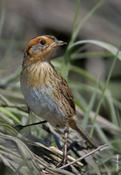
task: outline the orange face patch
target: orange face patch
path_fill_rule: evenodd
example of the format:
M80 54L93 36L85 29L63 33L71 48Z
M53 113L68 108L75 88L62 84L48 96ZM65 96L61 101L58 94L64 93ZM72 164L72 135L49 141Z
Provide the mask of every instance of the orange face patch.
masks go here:
M54 36L48 35L43 35L32 39L29 41L25 50L24 63L23 63L25 67L25 65L29 65L35 63L39 61L39 62L51 60L49 59L53 58L53 55L54 53L58 47L64 44L64 42L62 41L57 40Z
M42 41L44 44L49 46L50 45L55 41L55 38L48 35L44 35L46 36L39 36L29 41L28 45L27 46L26 51L28 52L31 47L40 43L40 45Z

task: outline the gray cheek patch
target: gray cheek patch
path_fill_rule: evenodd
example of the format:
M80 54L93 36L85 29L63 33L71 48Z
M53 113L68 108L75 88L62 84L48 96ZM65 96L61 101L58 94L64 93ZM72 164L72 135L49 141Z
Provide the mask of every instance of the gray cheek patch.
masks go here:
M43 48L44 47L40 44L32 46L31 51L33 53L37 53L37 52L42 50Z
M33 45L31 49L31 52L35 54L36 54L41 51L44 51L42 50L48 47L47 43L46 45L38 44L37 45Z

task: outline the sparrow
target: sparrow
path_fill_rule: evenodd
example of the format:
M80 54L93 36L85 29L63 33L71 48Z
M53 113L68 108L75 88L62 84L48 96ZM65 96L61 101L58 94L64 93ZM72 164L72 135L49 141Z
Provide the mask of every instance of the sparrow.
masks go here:
M23 94L26 102L30 110L34 113L50 123L53 126L59 128L64 128L65 134L65 140L63 153L63 157L67 160L67 142L69 127L77 131L80 135L82 137L93 147L95 147L95 145L83 131L83 130L78 127L76 121L76 111L75 107L74 100L71 89L69 87L67 82L55 69L51 62L54 52L60 47L66 43L64 42L59 40L55 37L50 35L44 35L33 38L29 41L25 49L24 56L20 78L20 83Z

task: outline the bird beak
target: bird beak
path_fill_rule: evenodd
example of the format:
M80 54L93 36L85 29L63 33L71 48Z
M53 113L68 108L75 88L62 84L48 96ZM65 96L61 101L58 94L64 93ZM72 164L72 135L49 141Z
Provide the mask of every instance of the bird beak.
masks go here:
M56 40L56 45L59 46L66 45L67 43L63 41L59 40Z
M53 48L54 48L67 44L66 42L59 40L57 40L51 44L50 47Z

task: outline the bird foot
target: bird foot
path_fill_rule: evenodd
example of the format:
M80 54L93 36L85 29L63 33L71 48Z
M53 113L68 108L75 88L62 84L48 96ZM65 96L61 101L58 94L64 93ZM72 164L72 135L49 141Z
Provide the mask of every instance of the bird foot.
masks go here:
M63 166L67 164L67 159L64 158L60 161L62 162L59 162L56 166L56 168L61 168L59 167Z

